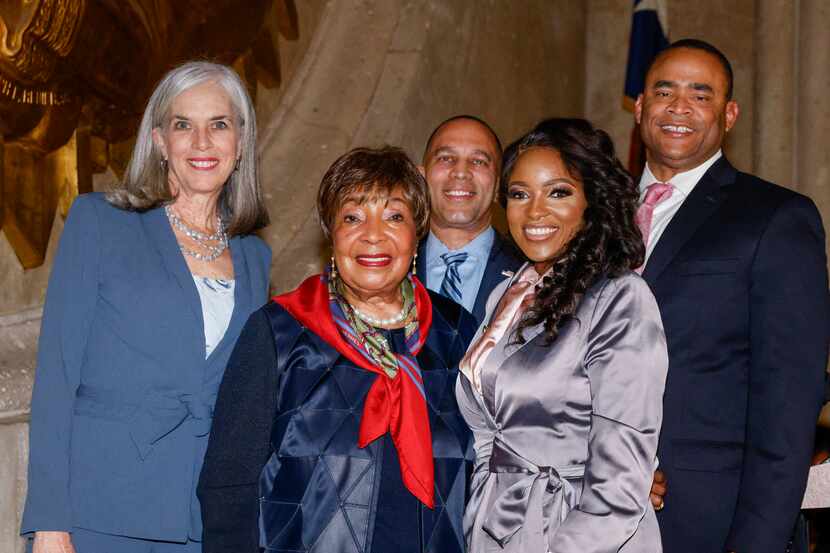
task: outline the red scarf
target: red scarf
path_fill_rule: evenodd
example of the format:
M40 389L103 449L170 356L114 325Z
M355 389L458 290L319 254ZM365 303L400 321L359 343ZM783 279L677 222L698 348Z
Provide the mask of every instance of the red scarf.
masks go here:
M324 275L316 275L308 278L294 291L272 298L298 321L356 365L379 375L371 387L365 399L363 413L360 424L358 446L363 448L389 431L398 454L402 478L407 489L426 506L434 509L434 466L431 434L425 398L415 382L409 378L404 370L399 370L394 378L389 378L382 369L371 362L343 338L334 321L329 306L329 295ZM413 355L420 350L427 337L432 321L432 308L428 293L418 278L412 277L419 324L419 341Z

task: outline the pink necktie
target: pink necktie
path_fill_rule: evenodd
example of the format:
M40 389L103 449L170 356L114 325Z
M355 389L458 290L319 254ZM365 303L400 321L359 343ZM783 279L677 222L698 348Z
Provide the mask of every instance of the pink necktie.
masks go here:
M655 182L647 187L646 194L643 202L639 207L634 218L641 231L644 245L648 245L654 210L657 205L663 201L671 197L673 191L673 187L670 183ZM642 266L637 269L638 274L642 272Z
M479 392L481 391L480 378L480 372L490 352L513 324L520 313L532 303L535 289L534 284L541 278L530 264L511 286L506 290L497 307L495 313L485 331L470 348L458 366Z

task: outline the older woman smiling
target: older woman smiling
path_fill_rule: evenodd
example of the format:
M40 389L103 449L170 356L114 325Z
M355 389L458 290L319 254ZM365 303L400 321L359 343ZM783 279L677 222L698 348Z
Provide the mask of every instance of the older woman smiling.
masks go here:
M418 239L426 232L430 202L423 178L402 150L387 147L379 150L355 149L336 160L323 178L318 197L318 210L324 232L331 242L332 262L324 274L310 277L293 292L279 296L251 317L233 353L219 395L213 431L199 488L205 525L205 550L212 553L256 553L262 546L266 551L448 553L464 551L460 527L468 470L469 432L461 418L452 392L460 359L474 330L473 316L445 298L430 293L411 273Z

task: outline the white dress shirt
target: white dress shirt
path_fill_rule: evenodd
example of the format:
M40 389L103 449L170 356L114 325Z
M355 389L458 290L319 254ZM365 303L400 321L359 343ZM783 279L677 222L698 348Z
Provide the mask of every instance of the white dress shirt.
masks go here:
M233 313L235 302L234 292L235 288L235 279L221 279L192 275L198 291L201 302L203 317L206 350L205 357L207 359L225 335Z
M720 148L716 153L702 164L691 170L674 175L668 182L674 187L671 196L655 206L646 249L646 262L650 256L661 236L680 207L699 181L708 170L722 155ZM639 183L640 197L640 204L644 200L648 186L656 182L662 182L655 178L647 163Z

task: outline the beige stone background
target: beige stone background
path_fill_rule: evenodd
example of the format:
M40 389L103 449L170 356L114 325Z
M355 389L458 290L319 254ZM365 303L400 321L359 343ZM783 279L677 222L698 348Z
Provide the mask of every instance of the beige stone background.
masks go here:
M631 15L631 1L627 0L304 0L298 3L300 40L279 45L285 83L278 92L262 91L258 97L262 175L273 223L263 234L275 252L271 279L275 292L287 290L318 268L326 255L312 208L317 185L328 164L351 146L398 144L418 158L430 129L442 119L460 112L476 114L491 122L506 144L544 116L584 116L611 133L623 159L627 153L632 116L620 107ZM728 141L727 154L736 166L803 192L816 200L826 220L830 214L830 151L825 144L830 127L830 105L823 101L830 84L830 4L822 0L669 1L670 38L699 37L721 46L734 65L740 118ZM33 270L23 271L4 236L0 234L0 553L23 551L17 532L25 489L28 410L41 309L52 256L63 224L58 216L45 265ZM97 180L96 188L105 187L107 178Z

